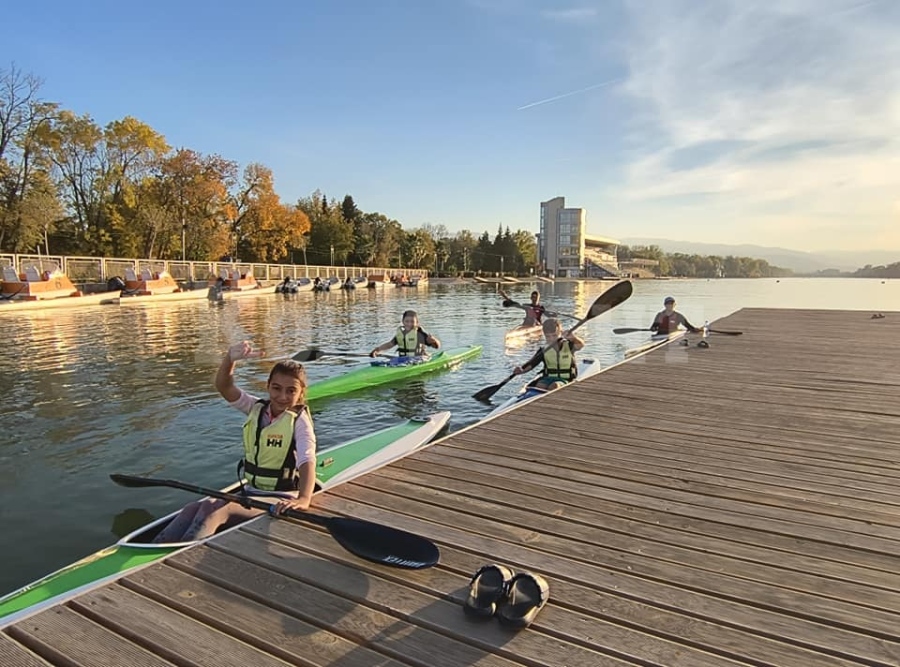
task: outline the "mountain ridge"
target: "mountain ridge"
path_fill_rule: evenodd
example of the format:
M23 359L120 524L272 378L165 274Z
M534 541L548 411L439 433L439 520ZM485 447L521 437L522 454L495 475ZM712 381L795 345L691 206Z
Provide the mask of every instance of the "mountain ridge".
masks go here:
M891 264L900 261L900 251L880 250L857 251L843 250L816 252L810 252L778 247L749 244L730 244L678 241L669 239L642 237L632 237L621 240L623 244L631 246L644 245L656 245L668 253L678 253L725 256L729 255L762 259L772 265L791 270L798 273L809 273L831 269L837 269L843 271L854 271L869 264L874 266Z

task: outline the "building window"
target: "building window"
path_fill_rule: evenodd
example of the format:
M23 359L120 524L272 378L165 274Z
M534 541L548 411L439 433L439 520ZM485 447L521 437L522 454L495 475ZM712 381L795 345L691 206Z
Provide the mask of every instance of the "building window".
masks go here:
M561 246L566 246L571 245L571 237L568 235L560 235L558 241L558 245Z

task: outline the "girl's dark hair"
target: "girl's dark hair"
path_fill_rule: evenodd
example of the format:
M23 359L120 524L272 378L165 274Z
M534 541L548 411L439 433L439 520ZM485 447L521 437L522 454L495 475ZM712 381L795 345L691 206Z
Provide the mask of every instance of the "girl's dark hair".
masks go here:
M407 310L403 312L401 320L402 319L404 319L409 316L414 317L418 319L417 312L413 310Z
M305 403L307 383L307 377L305 369L301 363L292 360L278 361L272 368L268 378L267 385L270 383L275 375L285 375L291 377L300 381L302 387L300 399L297 404Z

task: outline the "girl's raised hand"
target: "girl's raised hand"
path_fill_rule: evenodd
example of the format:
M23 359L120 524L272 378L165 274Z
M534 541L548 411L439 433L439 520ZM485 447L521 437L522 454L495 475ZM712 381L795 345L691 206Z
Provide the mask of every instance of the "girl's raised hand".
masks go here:
M228 355L232 362L235 362L243 359L252 358L258 358L262 356L262 351L254 349L249 341L243 341L229 347L228 351Z

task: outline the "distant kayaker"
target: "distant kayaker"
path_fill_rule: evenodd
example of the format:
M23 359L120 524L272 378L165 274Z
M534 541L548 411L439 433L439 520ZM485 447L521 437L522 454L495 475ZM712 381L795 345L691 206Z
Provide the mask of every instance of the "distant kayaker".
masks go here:
M524 364L515 368L512 372L517 375L530 371L543 362L543 375L538 379L530 384L541 389L552 390L560 387L577 377L577 367L574 353L582 349L584 345L584 341L574 334L562 331L560 321L554 318L549 318L542 323L546 345Z
M412 310L408 310L403 313L402 320L402 326L398 328L394 338L372 350L368 356L374 357L379 353L397 347L398 356L424 356L426 346L439 349L441 345L440 340L424 331L419 325L417 313Z
M535 290L530 294L531 303L525 307L525 316L521 326L526 327L531 327L542 323L542 318L547 313L545 307L540 304L540 296L539 292ZM500 288L499 293L506 300L510 300L509 296Z
M654 332L660 334L667 334L675 332L681 324L691 333L699 333L701 330L689 323L683 315L675 310L675 299L671 296L667 296L664 301L664 309L657 314L650 328Z
M276 363L271 370L267 383L268 399L259 399L234 385L235 361L261 356L245 341L231 346L222 361L215 379L215 387L230 405L248 416L243 427L244 458L241 463L243 476L248 480L243 489L248 495L261 496L275 504L277 514L289 509L303 511L309 507L315 483L316 439L311 419L305 404L307 382L305 370L301 364L289 360ZM153 542L166 543L199 540L214 534L222 526L235 524L261 514L265 511L214 499L204 499L188 504L157 536Z

